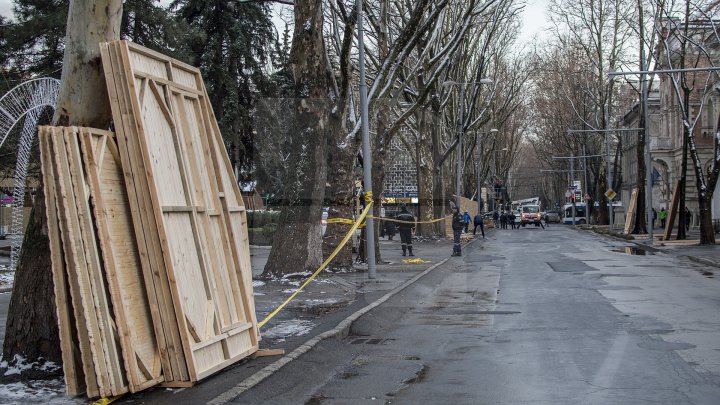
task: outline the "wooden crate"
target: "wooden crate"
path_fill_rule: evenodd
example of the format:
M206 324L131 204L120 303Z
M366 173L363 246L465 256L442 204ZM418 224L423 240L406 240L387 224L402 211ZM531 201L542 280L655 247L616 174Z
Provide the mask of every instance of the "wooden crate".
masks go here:
M187 366L187 377L182 373L164 377L168 383L199 380L257 351L259 334L255 318L245 209L198 69L126 41L117 41L101 45L102 58L118 134L118 142L127 184L135 195L131 200L134 222L142 222L143 231L159 235L159 246L153 246L152 251L161 253L165 275L156 279L155 290L173 302L159 308L169 320L174 315L179 329L180 341Z

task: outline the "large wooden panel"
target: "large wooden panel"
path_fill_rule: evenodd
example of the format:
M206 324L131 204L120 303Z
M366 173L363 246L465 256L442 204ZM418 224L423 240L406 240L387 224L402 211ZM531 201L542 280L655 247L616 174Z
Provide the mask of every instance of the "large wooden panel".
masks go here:
M119 40L103 46L103 63L112 66L105 70L109 88L113 86L119 107L113 107L115 121L123 121L124 142L118 142L123 154L138 156L127 160L136 182L144 174L148 194L142 198L146 203L141 211L154 221L155 231L158 235L169 289L191 381L204 377L256 351L258 334L254 311L244 208L237 184L234 180L226 152L197 69L136 45Z
M135 119L135 111L131 89L135 81L124 68L123 57L116 47L102 42L100 47L114 121L117 131L117 140L132 219L145 281L146 290L152 309L153 323L160 352L165 382L184 382L190 379L175 311L175 307L165 266L161 237L158 231L150 188L152 179L148 179L137 138L139 132L144 131L141 123Z

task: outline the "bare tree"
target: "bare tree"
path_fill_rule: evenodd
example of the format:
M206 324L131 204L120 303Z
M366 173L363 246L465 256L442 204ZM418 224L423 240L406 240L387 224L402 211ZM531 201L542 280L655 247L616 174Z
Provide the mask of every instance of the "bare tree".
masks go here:
M577 68L582 72L580 79L583 92L588 93L584 104L578 104L570 100L572 107L582 126L574 129L589 129L608 130L613 112L612 107L616 89L615 81L607 78L608 70L614 70L629 61L630 55L629 51L633 34L631 22L635 21L636 10L634 5L622 0L554 0L550 2L551 19L554 24L555 40L561 43L567 43L577 50L580 64ZM600 221L607 224L609 201L600 192L601 212ZM607 182L608 174L601 170L600 180L602 193L609 186ZM644 221L644 202L638 205L638 221ZM613 166L614 178L618 178L618 164ZM644 222L638 222L640 227L644 229Z
M668 84L672 94L673 103L679 115L682 137L682 162L679 170L680 186L680 213L684 213L686 204L686 174L688 170L688 157L692 162L699 208L700 244L714 244L715 240L712 219L712 202L720 171L720 133L717 128L720 127L720 115L716 121L709 117L705 119L706 125L712 125L717 121L714 128L709 129L715 136L704 136L699 126L715 87L719 81L717 74L706 71L694 72L681 72L663 75L662 80ZM705 68L718 66L720 56L714 50L720 42L718 22L715 18L717 11L717 4L705 9L705 3L696 3L689 1L663 3L656 12L659 18L655 33L660 39L658 66L666 69ZM684 215L679 215L678 239L685 239L686 219ZM707 165L703 162L703 155L710 156Z

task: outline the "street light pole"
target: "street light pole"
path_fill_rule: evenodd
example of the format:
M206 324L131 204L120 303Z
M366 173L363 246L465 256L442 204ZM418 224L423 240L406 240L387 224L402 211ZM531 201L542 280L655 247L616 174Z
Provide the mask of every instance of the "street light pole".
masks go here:
M362 139L364 183L365 196L372 196L372 177L371 173L372 163L371 149L369 137L369 131L367 89L365 70L363 32L363 0L356 1L357 9L358 44L359 50L359 85ZM368 215L365 220L366 224L366 249L368 265L368 278L372 279L376 278L376 264L374 223L372 215Z

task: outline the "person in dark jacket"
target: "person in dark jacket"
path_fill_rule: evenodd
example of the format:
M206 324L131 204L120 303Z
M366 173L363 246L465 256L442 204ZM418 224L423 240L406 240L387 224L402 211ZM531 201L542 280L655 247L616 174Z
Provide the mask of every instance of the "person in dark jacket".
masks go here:
M410 213L405 205L401 205L401 212L396 216L397 224L399 231L401 240L402 256L406 256L406 252L409 252L409 256L414 256L412 242L412 232L415 228L415 217Z
M451 224L453 232L454 242L452 256L461 256L461 247L460 240L462 231L464 227L464 223L463 216L460 212L457 207L452 217L452 224Z
M473 219L474 226L473 235L476 235L476 231L478 227L480 227L483 239L485 238L484 231L484 225L482 216L478 213Z

